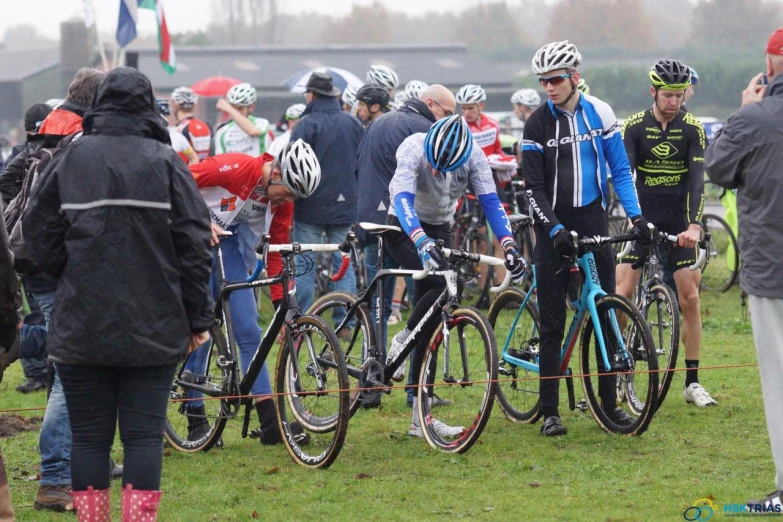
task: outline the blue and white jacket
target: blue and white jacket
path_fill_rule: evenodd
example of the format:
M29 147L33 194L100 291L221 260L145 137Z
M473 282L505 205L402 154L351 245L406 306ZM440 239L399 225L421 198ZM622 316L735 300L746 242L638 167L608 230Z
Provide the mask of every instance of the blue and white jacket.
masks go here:
M620 131L621 127L609 105L597 98L579 93L580 99L573 113L566 112L558 108L550 101L537 109L526 122L522 139L523 174L534 219L552 236L563 227L557 217L557 208L576 208L586 206L600 197L606 207L608 167L611 171L614 188L628 216L633 218L641 214L632 174Z

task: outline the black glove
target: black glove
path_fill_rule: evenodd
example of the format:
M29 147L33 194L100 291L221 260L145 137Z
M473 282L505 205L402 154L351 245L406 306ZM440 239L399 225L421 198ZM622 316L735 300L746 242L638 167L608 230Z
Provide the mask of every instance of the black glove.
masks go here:
M511 273L511 278L513 283L518 284L524 281L526 270L526 261L518 252L515 248L511 247L505 251L505 269Z
M631 218L635 231L639 234L641 243L644 245L649 245L652 241L655 231L655 227L650 222L649 224L641 214Z
M578 254L578 250L573 240L572 234L564 228L557 231L553 239L555 250L563 257L571 259Z

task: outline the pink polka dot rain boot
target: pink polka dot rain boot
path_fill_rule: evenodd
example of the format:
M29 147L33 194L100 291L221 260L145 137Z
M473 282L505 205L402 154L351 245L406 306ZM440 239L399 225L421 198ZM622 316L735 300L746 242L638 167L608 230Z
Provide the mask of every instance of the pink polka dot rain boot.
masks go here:
M111 522L111 514L110 489L96 490L90 485L86 491L72 491L71 494L79 522Z
M127 484L122 491L122 522L157 522L157 513L162 493L162 491L134 490L131 484Z

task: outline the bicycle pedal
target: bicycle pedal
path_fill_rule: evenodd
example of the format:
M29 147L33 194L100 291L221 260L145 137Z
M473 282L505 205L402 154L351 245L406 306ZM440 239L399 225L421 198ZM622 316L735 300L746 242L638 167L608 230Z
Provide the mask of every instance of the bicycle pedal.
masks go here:
M262 435L262 431L261 428L257 428L253 430L248 434L249 438L254 439L260 439Z
M582 398L576 405L576 409L578 409L583 412L585 412L589 409L586 399Z

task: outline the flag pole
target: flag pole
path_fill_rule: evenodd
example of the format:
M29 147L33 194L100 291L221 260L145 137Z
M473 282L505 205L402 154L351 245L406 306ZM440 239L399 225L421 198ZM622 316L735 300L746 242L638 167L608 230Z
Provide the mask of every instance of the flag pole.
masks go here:
M92 25L95 32L98 47L104 71L108 71L109 69L108 61L103 41L97 22L97 17L95 17L95 12L94 5L92 0L85 0L85 17L86 21L92 21Z

